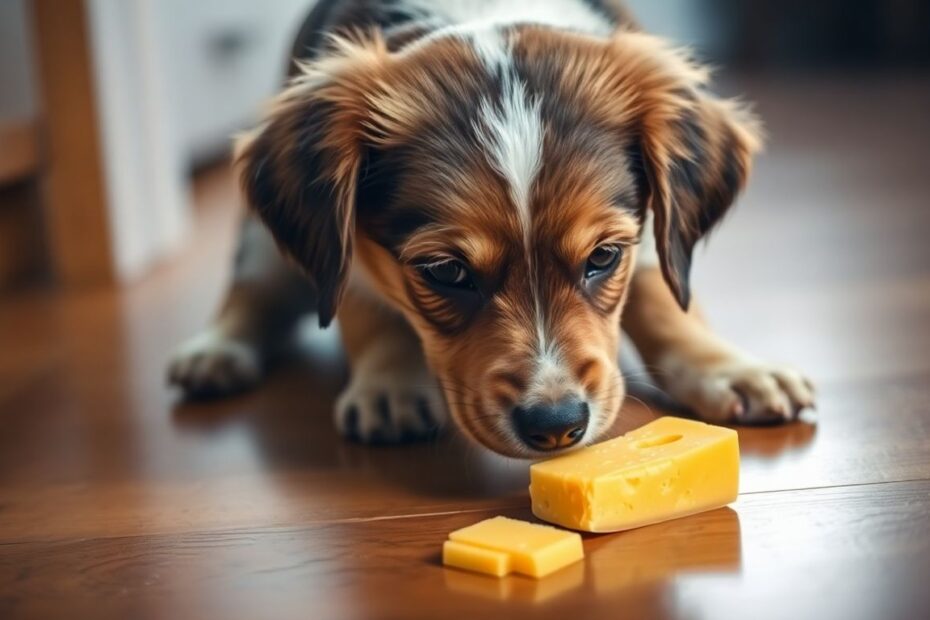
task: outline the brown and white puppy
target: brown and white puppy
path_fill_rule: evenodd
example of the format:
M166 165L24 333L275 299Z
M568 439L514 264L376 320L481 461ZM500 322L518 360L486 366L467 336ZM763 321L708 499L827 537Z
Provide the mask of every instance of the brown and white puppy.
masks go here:
M245 195L256 217L245 222L234 284L214 326L181 348L169 371L172 379L192 394L230 392L257 381L272 343L285 336L301 313L316 311L323 326L338 316L353 376L336 406L338 430L363 441L390 441L429 434L448 414L467 436L502 454L526 457L591 442L612 425L625 394L617 360L622 323L662 388L705 420L751 423L790 420L813 401L812 385L796 371L755 361L712 335L694 309L688 282L692 249L726 212L743 184L760 141L756 122L745 110L706 92L707 72L681 52L630 26L621 7L606 0L322 0L305 26L297 47L304 59L260 126L240 143L237 156ZM274 250L275 243L298 269L288 266Z

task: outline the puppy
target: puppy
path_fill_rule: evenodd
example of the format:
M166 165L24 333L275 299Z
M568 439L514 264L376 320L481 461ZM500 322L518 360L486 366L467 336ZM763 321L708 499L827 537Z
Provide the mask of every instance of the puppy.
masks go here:
M321 0L310 15L295 46L296 65L287 86L273 103L262 124L238 143L237 164L251 214L243 225L233 284L213 326L180 348L169 369L170 379L192 395L231 393L257 383L271 350L306 312L315 312L324 327L338 316L352 377L336 405L335 420L339 432L367 443L426 437L450 417L466 436L504 455L530 458L592 442L613 424L626 390L617 362L622 324L659 386L706 421L764 423L788 421L814 402L812 384L795 370L759 362L717 338L701 319L688 284L693 246L725 215L743 185L760 142L758 123L744 108L706 92L707 72L683 53L636 29L621 6L609 0Z

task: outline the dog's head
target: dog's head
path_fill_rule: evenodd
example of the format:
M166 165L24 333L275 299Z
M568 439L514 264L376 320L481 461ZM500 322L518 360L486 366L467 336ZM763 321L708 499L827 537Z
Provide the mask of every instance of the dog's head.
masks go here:
M617 363L621 311L632 274L643 221L651 213L660 268L682 308L689 304L689 270L693 246L725 212L745 179L757 141L753 120L737 107L704 93L705 71L647 34L623 32L605 40L526 26L476 33L431 36L393 52L380 38L336 39L332 53L308 66L276 100L264 124L241 142L238 155L245 195L284 249L308 275L318 289L320 322L327 325L336 313L353 261L415 328L456 422L468 436L505 455L530 456L591 441L612 424L625 392Z

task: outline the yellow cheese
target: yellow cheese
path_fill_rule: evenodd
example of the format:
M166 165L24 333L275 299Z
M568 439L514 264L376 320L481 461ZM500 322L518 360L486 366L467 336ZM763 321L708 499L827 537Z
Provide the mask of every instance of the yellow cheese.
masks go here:
M664 417L615 439L532 465L530 491L533 512L538 518L569 528L592 532L609 532L634 528L724 506L735 500L738 492L739 454L737 434L734 430L679 418Z
M477 572L481 572L500 577L511 572L510 556L505 552L482 548L474 545L448 540L443 544L443 564Z
M563 531L549 526L530 523L498 516L452 532L443 547L443 562L447 565L499 576L514 572L534 577L542 577L583 558L582 538L576 533Z

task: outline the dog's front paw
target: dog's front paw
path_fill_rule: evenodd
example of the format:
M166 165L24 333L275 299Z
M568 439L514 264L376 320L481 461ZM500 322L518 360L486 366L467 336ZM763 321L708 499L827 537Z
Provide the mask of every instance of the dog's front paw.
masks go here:
M408 372L384 370L379 372L365 372L355 375L346 389L340 396L336 404L335 421L337 429L344 437L365 443L393 443L424 439L434 436L445 422L446 411L443 399L434 379L425 372L412 374Z
M797 370L788 366L772 365L742 358L737 358L702 368L698 365L672 365L666 377L666 388L673 398L695 411L702 419L712 422L727 422L743 424L777 424L794 420L803 409L815 407L815 391L812 382Z
M255 385L261 377L260 355L255 348L246 343L231 339L213 329L208 329L179 346L168 363L168 382L179 387L190 397L214 397L227 395L245 390Z

